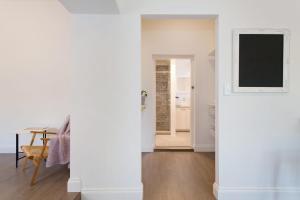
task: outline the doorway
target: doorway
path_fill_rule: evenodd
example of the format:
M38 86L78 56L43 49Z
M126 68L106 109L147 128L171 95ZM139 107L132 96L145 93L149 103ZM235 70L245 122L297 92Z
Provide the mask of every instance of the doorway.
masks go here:
M218 124L214 125L218 120L218 109L217 105L218 99L218 65L217 58L217 30L218 24L216 16L171 16L151 15L142 17L142 60L142 90L148 92L142 112L142 151L151 153L143 153L143 181L146 200L153 200L158 198L167 199L199 199L200 195L204 199L213 199L213 182L218 183L218 155L217 151L218 139ZM191 63L190 68L190 76L191 82L185 81L180 83L171 84L177 69L173 67L175 62L180 59L187 60ZM185 149L179 152L177 144L162 145L158 143L157 137L171 138L181 133L190 133L190 143L183 146L190 148L189 152ZM163 85L160 89L164 89L164 93L166 97L161 105L165 105L164 120L160 122L166 126L160 127L157 120L160 116L158 112L162 110L157 108L157 74L163 74L164 78ZM176 84L178 88L177 94L184 90L183 97L187 92L186 87L190 88L190 101L186 98L176 100ZM190 113L177 111L185 117L176 116L176 108L182 108L190 102ZM166 198L165 188L172 192L173 196ZM182 183L194 183L202 186L196 188ZM203 170L209 172L209 177L202 177ZM187 171L187 176L175 176ZM152 153L154 149L165 149L159 152ZM189 166L188 160L196 163ZM162 176L151 175L159 172ZM188 74L181 79L189 79ZM176 120L181 122L176 128ZM170 147L175 147L175 153ZM195 171L195 166L201 167ZM191 176L190 171L196 172ZM155 189L156 196L152 196ZM190 123L190 132L187 127ZM155 181L162 183L157 185Z
M193 90L192 69L192 58L181 56L167 56L170 58L160 58L158 57L154 58L155 66L156 104L156 121L155 144L155 149L192 149L192 124L193 118L192 113L193 106L192 101L193 97L192 88Z
M177 126L183 126L177 130L189 132L186 124L190 125L190 145L182 144L183 148L193 149L197 152L215 152L215 130L214 125L216 109L215 105L217 97L215 88L217 85L215 66L216 22L215 18L190 18L186 17L182 19L178 18L165 19L143 17L142 20L142 83L142 90L147 92L142 109L142 146L143 152L151 152L159 147L168 149L172 146L178 147L182 145L166 145L157 144L157 138L175 138L176 126L171 126L171 123L176 124L176 114L171 114L177 112L172 105L176 105L176 99L171 98L171 84L167 85L168 81L171 82L171 60L182 59L189 59L191 62L191 77L193 89L191 95L191 103L190 116L188 109L178 109L181 114L185 115L184 120L177 120L182 123ZM161 69L160 74L167 73L165 87L169 87L169 96L166 97L164 115L157 115L157 98L156 83L157 65L165 65L167 69ZM163 128L159 127L159 120L164 126ZM160 117L164 119L156 119ZM170 119L173 115L173 120Z

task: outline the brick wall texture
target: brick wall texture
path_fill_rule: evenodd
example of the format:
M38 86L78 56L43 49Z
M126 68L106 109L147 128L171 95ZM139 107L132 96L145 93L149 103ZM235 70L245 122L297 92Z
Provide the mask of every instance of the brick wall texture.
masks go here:
M156 64L156 130L159 131L170 131L170 62L168 61L158 61Z

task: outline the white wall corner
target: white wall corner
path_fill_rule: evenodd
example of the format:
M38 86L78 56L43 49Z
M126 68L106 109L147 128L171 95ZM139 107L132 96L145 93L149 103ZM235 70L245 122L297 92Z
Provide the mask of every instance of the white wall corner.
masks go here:
M141 183L142 184L138 187L132 188L93 188L89 187L87 188L82 188L81 194L83 199L96 200L102 199L109 200L142 200L143 198L143 184Z
M68 181L68 192L81 192L81 182L80 178L72 178L70 177Z
M217 200L251 200L255 199L260 200L299 200L300 198L300 187L221 187L216 183L214 183L213 187L213 191L214 195Z
M194 147L194 151L197 152L215 152L215 145L213 144L198 144L200 145L195 145Z
M142 152L145 153L150 152L154 152L154 147L150 146L146 147L142 147Z
M14 146L0 146L0 153L15 153L16 151L16 147Z

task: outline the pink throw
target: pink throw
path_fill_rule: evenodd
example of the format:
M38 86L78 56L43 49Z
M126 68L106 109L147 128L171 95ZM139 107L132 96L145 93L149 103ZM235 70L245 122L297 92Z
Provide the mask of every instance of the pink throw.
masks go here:
M47 162L46 163L46 167L50 167L57 164L68 164L70 161L70 116L68 116L65 122L56 135L50 139L48 154Z

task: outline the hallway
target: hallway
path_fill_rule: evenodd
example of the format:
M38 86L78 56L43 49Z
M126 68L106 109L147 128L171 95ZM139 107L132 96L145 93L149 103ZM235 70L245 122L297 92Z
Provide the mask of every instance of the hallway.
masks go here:
M214 172L214 166L215 162L214 153L205 153L183 152L157 152L153 153L144 153L142 160L142 175L144 190L144 200L214 200L213 194Z

